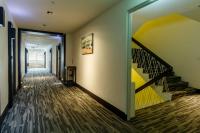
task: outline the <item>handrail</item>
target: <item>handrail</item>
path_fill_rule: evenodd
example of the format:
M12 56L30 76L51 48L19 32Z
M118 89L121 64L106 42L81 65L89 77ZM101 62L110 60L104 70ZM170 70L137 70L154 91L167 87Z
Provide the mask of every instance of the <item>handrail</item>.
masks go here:
M147 87L151 85L157 81L161 79L166 76L167 76L172 72L168 70L163 73L159 75L153 79L143 85L135 90L135 93L137 93L143 90Z
M147 48L140 42L133 38L132 39L133 43L134 42L143 49L148 52L151 56L155 57L158 61L169 68L172 68L172 66L170 65L158 56L152 52L152 51Z
M147 87L151 85L157 81L161 79L166 76L167 76L172 73L173 69L173 67L167 63L162 59L155 54L150 50L143 45L143 44L136 40L137 39L132 38L132 41L136 43L137 45L147 52L162 64L165 66L166 66L167 70L158 75L159 76L154 77L154 78L143 85L135 90L135 93L137 93L143 90Z

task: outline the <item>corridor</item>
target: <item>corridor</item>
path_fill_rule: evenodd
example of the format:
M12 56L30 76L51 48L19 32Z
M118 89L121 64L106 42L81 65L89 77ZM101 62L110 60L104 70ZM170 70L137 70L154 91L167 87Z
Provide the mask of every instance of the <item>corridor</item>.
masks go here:
M200 62L199 46L200 38L200 0L0 0L0 133L139 133L200 133L200 70L199 72Z
M98 133L124 132L122 133L131 132L139 132L128 124L129 123L122 120L79 89L75 87L70 88L66 88L56 77L49 73L44 69L31 69L24 79L23 84L23 88L20 89L14 100L14 105L9 111L2 125L1 133L57 133L77 132L86 133L92 132Z

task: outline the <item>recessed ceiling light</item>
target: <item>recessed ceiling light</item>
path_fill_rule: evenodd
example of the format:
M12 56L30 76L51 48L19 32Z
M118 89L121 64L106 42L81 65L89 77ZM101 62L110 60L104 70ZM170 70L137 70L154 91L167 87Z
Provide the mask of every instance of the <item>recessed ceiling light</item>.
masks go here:
M48 16L49 15L52 15L53 13L53 11L47 11Z

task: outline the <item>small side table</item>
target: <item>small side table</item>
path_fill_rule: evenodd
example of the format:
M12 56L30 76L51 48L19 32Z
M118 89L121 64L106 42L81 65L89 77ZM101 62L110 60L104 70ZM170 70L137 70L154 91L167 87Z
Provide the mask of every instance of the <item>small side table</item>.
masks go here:
M68 66L67 69L67 86L72 86L76 84L76 66Z

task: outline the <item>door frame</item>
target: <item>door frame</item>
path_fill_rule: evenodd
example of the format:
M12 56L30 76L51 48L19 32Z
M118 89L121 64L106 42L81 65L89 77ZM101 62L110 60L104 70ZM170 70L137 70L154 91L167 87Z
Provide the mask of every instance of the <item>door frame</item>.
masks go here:
M132 66L132 46L131 48L132 40L132 32L133 34L132 27L132 13L151 4L159 0L147 0L129 9L128 10L126 16L127 24L126 29L127 33L126 37L127 35L127 120L129 120L135 116L135 85L133 81L133 84L131 80L131 76L132 70L131 72Z
M62 53L63 59L62 57L63 62L62 64L64 69L62 69L62 75L64 75L63 78L64 82L66 80L65 78L66 68L65 70L66 66L66 40L65 42L66 38L66 34L57 32L53 32L38 30L29 29L19 28L18 31L18 80L19 88L23 87L22 86L22 77L23 79L22 75L21 62L21 47L22 37L22 33L29 33L33 32L47 35L54 36L58 36L62 38L62 43L63 55Z
M29 49L25 48L25 72L27 75L28 71L28 50Z
M44 68L48 67L47 66L46 60L47 56L46 55L46 50L44 53Z
M61 65L62 67L62 62L61 58L62 54L61 49L61 44L60 44L56 46L56 75L60 81L62 78L62 68Z
M8 84L9 88L8 95L9 93L8 102L9 100L8 105L10 107L12 107L13 103L13 98L16 93L17 89L16 84L16 31L14 27L13 26L12 22L8 21Z
M58 51L59 47L57 45L56 48L56 76L59 77L59 72L58 67L59 69L58 62L58 58L59 60L58 55Z
M49 51L50 55L50 73L52 73L52 68L53 64L52 66L53 60L52 62L53 58L52 60L53 54L52 56L53 52L52 54L52 47Z

